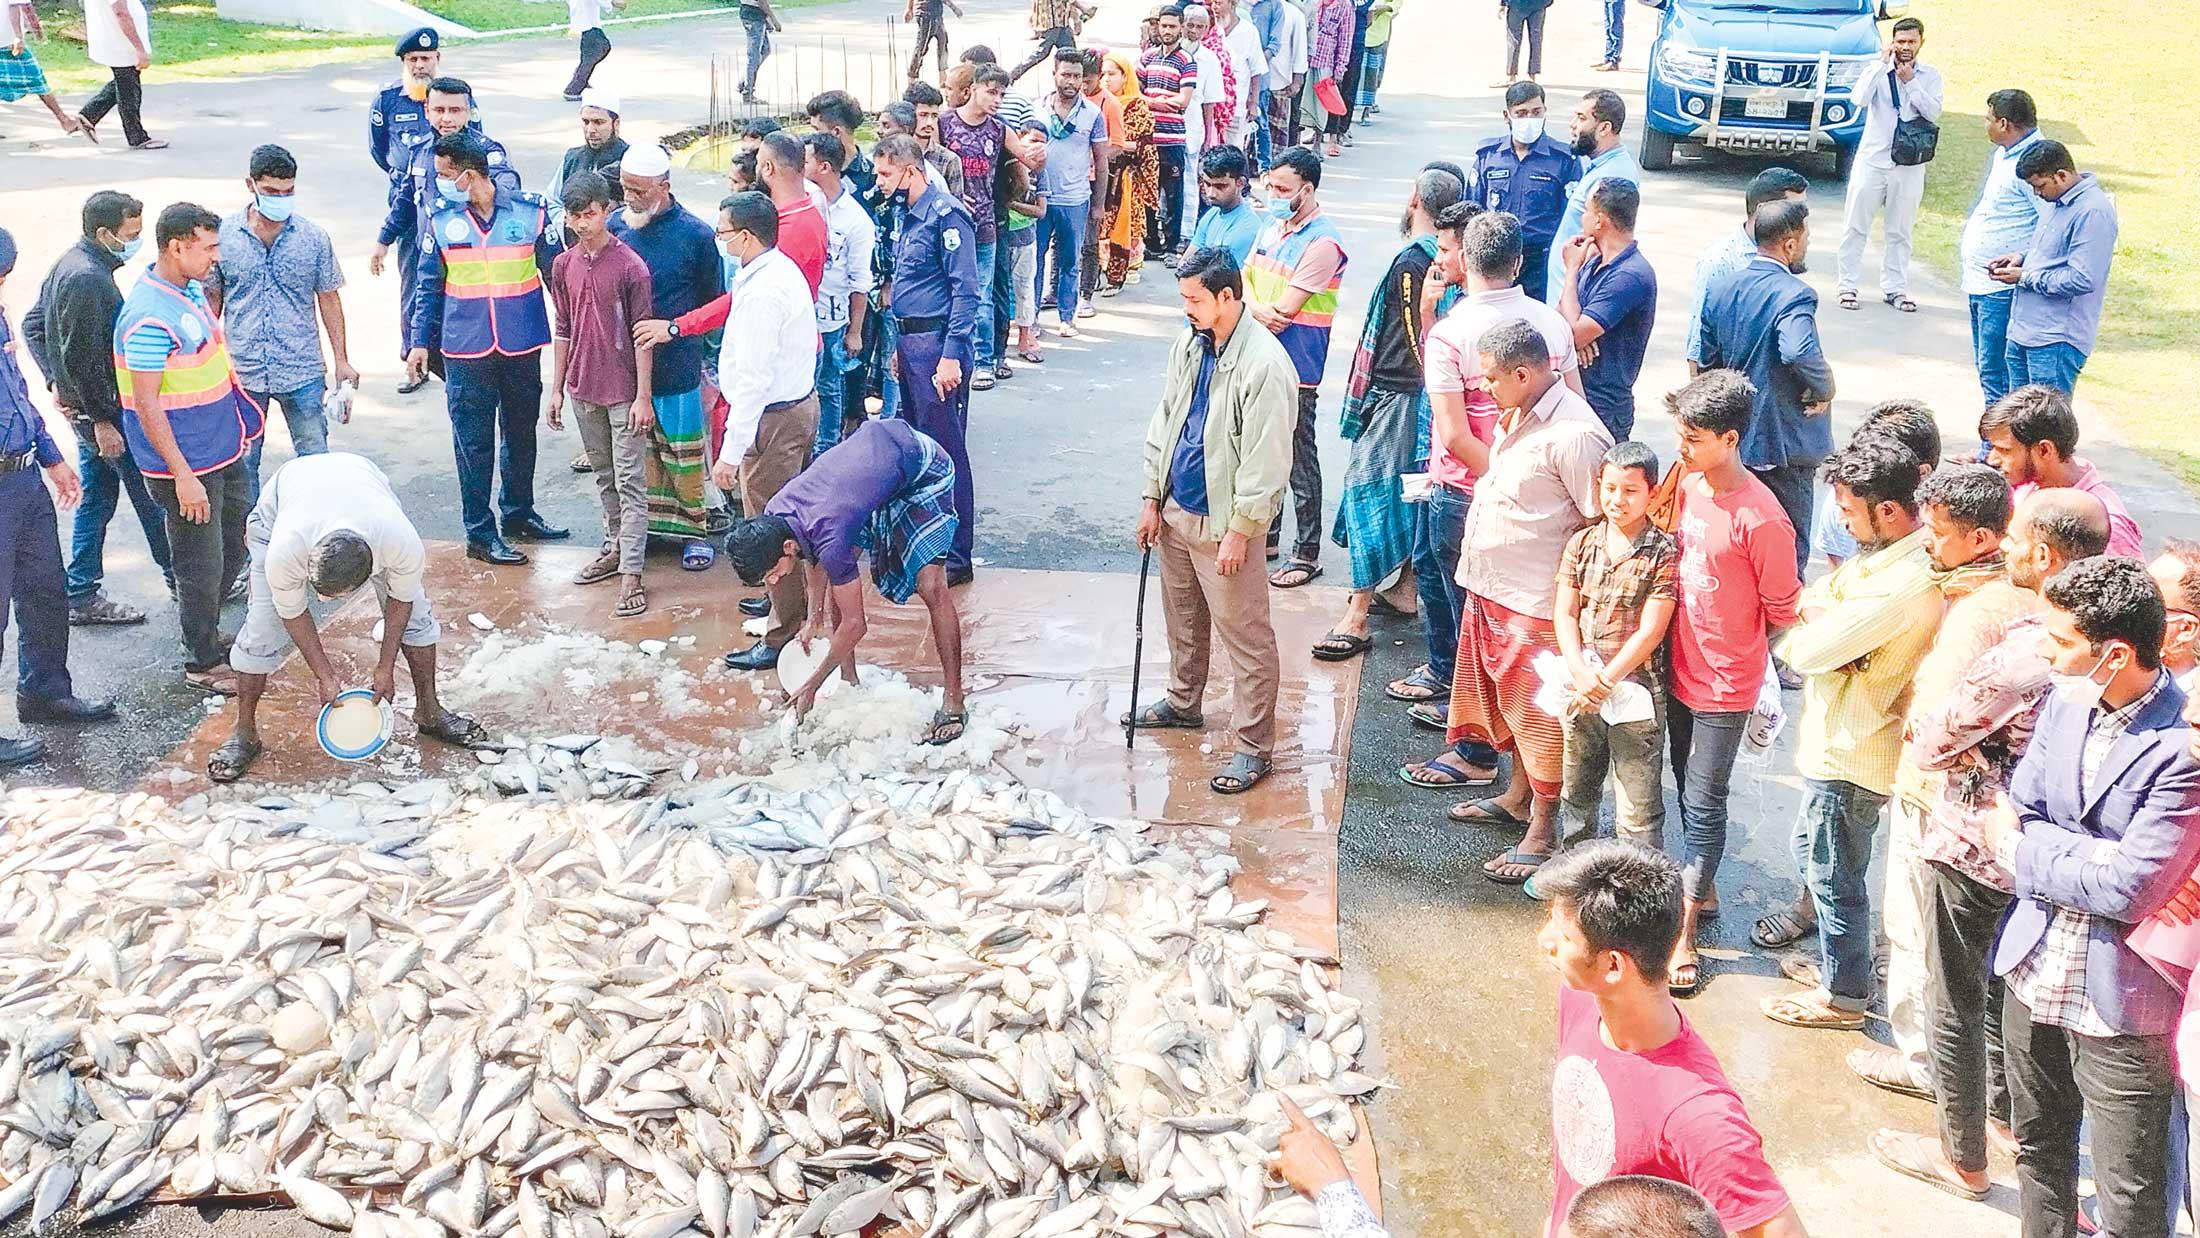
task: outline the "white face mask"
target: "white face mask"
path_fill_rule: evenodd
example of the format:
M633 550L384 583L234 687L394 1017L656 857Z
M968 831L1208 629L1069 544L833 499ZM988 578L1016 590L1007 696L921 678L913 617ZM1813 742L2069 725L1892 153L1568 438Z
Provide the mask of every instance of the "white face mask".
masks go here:
M2094 677L2107 662L2108 653L2104 650L2092 669L2083 675L2050 673L2051 690L2056 698L2071 707L2088 713L2097 708L2105 692L2106 685L2095 681Z
M1513 117L1509 123L1512 140L1521 145L1532 145L1541 139L1546 131L1546 118L1542 116Z

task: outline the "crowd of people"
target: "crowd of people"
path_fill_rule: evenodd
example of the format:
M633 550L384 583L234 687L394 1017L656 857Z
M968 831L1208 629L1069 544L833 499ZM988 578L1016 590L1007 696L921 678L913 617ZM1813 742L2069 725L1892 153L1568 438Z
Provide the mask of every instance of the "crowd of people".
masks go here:
M2116 229L2113 201L2013 88L1985 100L1993 153L1961 242L1980 394L1975 448L1945 457L1934 409L1892 399L1837 442L1829 413L1836 382L1804 271L1812 231L1805 176L1768 166L1694 265L1681 342L1690 377L1662 401L1680 442L1670 465L1634 436L1659 279L1634 237L1647 198L1619 94L1591 89L1559 113L1534 77L1542 6L1513 0L1507 18L1530 39L1529 75L1503 89L1501 134L1411 179L1394 254L1354 256L1321 202L1324 176L1377 103L1395 0L1223 0L1154 10L1133 49L1079 45L1089 5L1033 0L1031 55L1011 68L982 45L949 56L946 1L910 0L922 32L905 95L873 116L841 90L810 99L802 132L768 119L745 126L715 211L679 202L667 149L621 136L622 101L588 81L609 44L583 40L577 142L535 194L428 28L399 40L400 77L374 103L368 146L390 189L369 269L403 281L401 315L372 334L404 358L407 392L443 381L468 557L499 568L529 563L521 544L569 539L535 507L536 420L575 421L602 508L602 546L574 583L613 582L611 618L645 614L653 539L698 572L726 556L765 632L725 664L765 671L798 639L828 642L794 708L853 667L866 628L862 557L888 601L926 604L947 688L927 739L952 740L965 720L955 593L976 571L969 404L1158 266L1174 273L1184 312L1145 438L1137 545L1157 553L1172 672L1166 692L1123 717L1129 728L1199 728L1217 639L1232 679L1234 743L1210 785L1237 795L1273 772L1281 671L1270 594L1319 579L1325 540L1346 551L1350 591L1314 657L1343 663L1367 654L1378 609L1416 616L1426 659L1384 691L1442 743L1398 777L1453 798L1449 820L1509 837L1484 874L1550 905L1541 945L1563 980L1553 1234L1803 1233L1736 1092L1673 1001L1707 982L1697 934L1718 915L1736 761L1789 725L1806 798L1791 830L1798 896L1749 929L1798 984L1761 1005L1785 1027L1855 1033L1882 1000L1894 1035L1849 1054L1861 1078L1935 1103L1935 1132L1879 1131L1869 1149L1891 1171L1980 1200L1990 1146L2016 1149L2026 1238L2068 1235L2077 1223L2079 1123L2089 1125L2099 1227L2118 1236L2168 1235L2187 1145L2174 1054L2200 916L2200 742L2183 719L2200 670L2200 544L2146 541L2108 479L2080 453L2073 387L2095 344ZM114 705L76 696L67 669L68 629L147 620L102 590L104 533L126 493L178 605L186 682L243 703L208 773L234 781L260 756L257 701L293 645L327 699L339 691L311 606L372 585L383 610L377 695L407 660L424 735L469 746L483 728L439 704L423 545L379 468L327 445L359 382L332 238L294 208L302 162L270 144L241 162L244 206L229 215L102 190L82 203L80 241L46 274L23 336L78 444L73 466L47 432L12 347L0 348L0 528L10 533L25 722L99 722ZM1870 223L1885 220L1884 303L1910 313L1908 234L1925 172L1892 156L1902 127L1941 116L1941 86L1913 18L1896 22L1849 189L1836 303L1853 311ZM1280 1164L1337 1235L1377 1232L1326 1140L1295 1122ZM1351 258L1376 272L1344 384L1326 380ZM1351 454L1328 526L1317 430L1332 407ZM264 421L280 407L297 459L262 479ZM1666 856L1666 777L1679 802L1678 859ZM66 557L44 477L74 516ZM0 742L0 764L37 759L26 739ZM222 638L223 602L243 600L242 628ZM1866 875L1884 824L1885 885Z

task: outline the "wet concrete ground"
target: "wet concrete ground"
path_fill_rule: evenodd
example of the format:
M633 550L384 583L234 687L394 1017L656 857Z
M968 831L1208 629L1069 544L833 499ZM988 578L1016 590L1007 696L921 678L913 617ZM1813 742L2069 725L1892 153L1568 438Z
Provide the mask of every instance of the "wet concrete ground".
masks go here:
M1345 765L1337 827L1338 921L1347 985L1369 1001L1380 1067L1400 1083L1371 1109L1388 1214L1398 1235L1521 1234L1540 1229L1549 1194L1548 1099L1554 983L1532 946L1539 910L1478 872L1511 838L1442 824L1443 797L1398 783L1394 766L1434 751L1434 737L1407 724L1380 686L1419 661L1412 624L1382 619L1347 732L1284 738ZM224 212L236 208L244 152L261 140L285 140L305 161L300 208L330 228L346 265L356 361L368 376L359 418L334 439L382 462L427 537L458 535L440 388L395 397L392 282L366 276L365 251L380 210L379 186L358 145L367 98L387 74L380 64L149 90L148 112L177 149L149 155L0 141L0 207L26 254L6 301L18 320L86 192L113 183L157 205L187 194ZM1126 678L1138 450L1165 344L1181 322L1168 274L1157 267L1067 342L1047 340L1048 362L975 399L971 429L982 513L978 553L987 566L1059 571L1102 598L1074 608L1110 626L1039 624L1030 637L1075 651L1089 680ZM1686 1011L1719 1052L1765 1135L1768 1152L1815 1234L2014 1234L2013 1193L2006 1164L1986 1205L1967 1205L1879 1170L1861 1143L1876 1124L1925 1129L1929 1107L1873 1090L1848 1075L1841 1058L1861 1037L1776 1028L1755 1013L1758 996L1781 989L1774 960L1746 945L1748 921L1793 895L1787 838L1800 793L1784 750L1738 776L1724 919L1707 938L1707 986ZM1430 157L1469 163L1475 143L1498 131L1492 81L1504 41L1495 17L1479 6L1421 6L1400 17L1380 117L1326 173L1321 195L1353 254L1323 402L1322 448L1332 509L1345 455L1332 419L1366 291L1394 248L1407 177ZM89 690L122 694L130 720L76 737L52 734L59 760L27 777L111 787L133 784L199 723L204 711L174 679L174 620L127 512L110 532L110 590L155 612L143 629L78 633L72 664ZM1830 272L1841 212L1840 187L1822 165L1804 167L1817 181L1813 281L1830 300L1820 319L1842 392L1833 413L1844 435L1874 400L1913 394L1936 408L1950 450L1966 449L1977 404L1960 295L1941 279L1918 278L1919 315L1832 310ZM1643 438L1669 457L1672 433L1655 401L1685 375L1676 344L1696 253L1738 224L1740 189L1759 163L1695 157L1647 184L1640 244L1662 276L1660 329L1639 387ZM553 98L570 45L549 41L452 51L446 67L473 80L494 133L537 184L574 137L570 110ZM738 28L718 18L688 26L623 29L600 80L629 99L628 137L679 129L700 118L708 83L696 47L738 48ZM1637 108L1649 11L1632 7L1628 72L1593 75L1595 11L1560 5L1551 21L1545 80L1560 114L1589 85L1616 88ZM2189 498L2088 410L2085 452L2115 478L2151 540L2200 532ZM562 471L576 440L546 433L537 487L548 515L593 537L593 489ZM1139 788L1196 786L1139 764L1087 787L1137 798L1137 810L1224 821L1219 805ZM1098 712L1075 743L1113 745L1100 694L1036 682L1003 688L1020 708L1058 718ZM1027 39L1016 0L977 0L955 38L1020 49ZM1239 822L1296 842L1339 795L1332 784ZM846 36L857 51L878 44L876 12L846 5L800 11L795 28ZM1343 595L1319 586L1287 600L1300 649ZM214 1232L307 1233L299 1219L253 1212L221 1218ZM132 1224L148 1233L209 1232L189 1209L157 1209ZM721 182L682 172L680 194L707 209ZM1089 33L1122 42L1133 13L1110 8ZM737 592L729 575L712 574L726 607ZM269 466L288 453L276 429ZM1162 655L1150 623L1148 665Z

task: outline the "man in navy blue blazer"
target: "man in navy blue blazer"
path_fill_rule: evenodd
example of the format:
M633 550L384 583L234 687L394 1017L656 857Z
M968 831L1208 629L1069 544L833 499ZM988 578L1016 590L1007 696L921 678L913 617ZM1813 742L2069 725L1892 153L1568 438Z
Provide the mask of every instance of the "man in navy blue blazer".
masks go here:
M2015 896L1995 949L1994 968L2007 982L2003 1019L2025 1238L2062 1238L2074 1234L2080 1121L2089 1118L2102 1231L2123 1238L2167 1238L2169 1128L2175 1083L2170 1039L2183 1001L2178 990L2124 943L2128 930L2166 904L2200 857L2200 772L2181 713L2186 699L2159 662L2167 615L2162 597L2137 559L2103 555L2070 564L2049 579L2044 590L2055 684L2010 784L2014 817L1989 825L1989 840L2015 881Z

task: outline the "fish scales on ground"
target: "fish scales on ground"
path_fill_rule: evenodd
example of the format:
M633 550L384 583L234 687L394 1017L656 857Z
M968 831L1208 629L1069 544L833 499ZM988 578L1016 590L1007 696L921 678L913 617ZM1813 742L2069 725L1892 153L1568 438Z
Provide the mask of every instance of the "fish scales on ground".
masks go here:
M892 1223L938 1238L1113 1232L1210 1236L1291 1234L1312 1223L1262 1169L1284 1128L1279 1092L1340 1140L1356 1128L1349 1104L1383 1085L1356 1067L1367 1039L1356 1002L1329 987L1324 957L1261 923L1266 904L1233 893L1234 859L1148 836L1144 822L1094 820L1051 793L987 775L999 739L978 735L948 764L916 741L924 712L873 681L821 701L822 728L767 738L768 774L709 777L616 736L513 737L464 777L208 799L27 788L0 795L0 1214L111 1216L146 1199L282 1192L310 1220L371 1235L485 1234L808 1238Z

